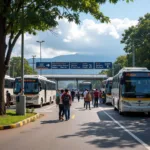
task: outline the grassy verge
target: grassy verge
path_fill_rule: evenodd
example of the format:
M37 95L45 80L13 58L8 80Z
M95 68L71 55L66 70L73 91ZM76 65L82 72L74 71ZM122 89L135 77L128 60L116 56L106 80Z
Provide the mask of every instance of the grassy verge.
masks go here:
M13 124L28 118L35 115L35 113L26 113L26 115L24 116L19 116L15 114L17 113L13 110L7 110L7 111L6 115L2 116L0 116L0 125L8 125Z

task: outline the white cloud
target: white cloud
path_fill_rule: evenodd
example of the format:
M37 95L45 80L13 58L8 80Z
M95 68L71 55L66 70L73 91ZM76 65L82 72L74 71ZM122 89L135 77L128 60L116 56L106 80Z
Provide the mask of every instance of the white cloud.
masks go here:
M111 23L106 24L106 23L103 24L90 19L87 19L83 20L81 25L76 25L74 22L70 23L65 19L59 21L59 26L53 31L57 33L53 35L50 31L40 32L35 36L29 35L30 34L25 34L25 57L27 58L31 58L33 54L39 57L40 53L39 43L35 42L38 40L43 40L46 42L42 43L42 57L49 58L55 57L55 56L72 54L81 53L79 54L102 55L106 56L109 55L114 55L112 56L116 57L119 55L124 53L122 49L123 49L123 47L120 43L121 35L122 34L124 30L133 25L135 25L139 22L135 20L131 20L127 18L123 19L119 19L115 18L117 19L111 19ZM20 56L20 53L21 39L19 39L15 47L13 52L13 56Z

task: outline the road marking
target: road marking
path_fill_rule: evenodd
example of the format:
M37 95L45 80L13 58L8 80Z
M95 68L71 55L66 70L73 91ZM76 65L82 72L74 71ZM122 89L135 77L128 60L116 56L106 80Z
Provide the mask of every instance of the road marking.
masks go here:
M105 114L110 118L117 124L119 125L117 126L119 126L131 136L137 141L141 144L148 150L150 150L150 146L144 142L135 135L132 133L122 125L116 120L106 112L104 112L106 111L102 109Z
M75 115L72 115L72 119L76 118L75 117Z

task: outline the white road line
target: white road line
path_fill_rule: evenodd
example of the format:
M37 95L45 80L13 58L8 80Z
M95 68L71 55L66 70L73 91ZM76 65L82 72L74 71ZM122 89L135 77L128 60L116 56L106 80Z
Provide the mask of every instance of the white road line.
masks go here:
M144 142L135 135L132 133L122 125L116 120L106 112L102 109L105 114L110 118L117 124L125 131L137 141L141 144L148 150L150 150L150 146Z

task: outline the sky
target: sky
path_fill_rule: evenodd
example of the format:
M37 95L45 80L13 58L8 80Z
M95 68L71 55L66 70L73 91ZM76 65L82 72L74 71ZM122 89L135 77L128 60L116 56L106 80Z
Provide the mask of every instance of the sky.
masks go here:
M30 34L25 34L25 58L31 58L34 54L38 59L40 56L40 48L39 43L35 42L38 40L40 41L43 40L46 42L42 43L42 58L51 58L62 55L77 54L85 54L93 56L96 55L103 56L105 57L110 56L114 58L114 61L118 56L126 54L123 50L124 45L120 44L121 36L125 29L127 29L131 26L136 25L138 22L139 17L143 17L146 13L150 13L150 0L134 0L134 2L127 3L120 0L120 2L114 5L114 4L107 3L101 6L100 9L105 15L110 17L111 23L107 24L105 23L101 23L94 19L91 15L87 14L81 14L81 24L77 26L74 22L70 23L65 19L59 20L59 26L55 29L53 33L49 31L42 32L38 32L36 36L28 35ZM13 51L12 56L20 56L21 43L19 39Z

